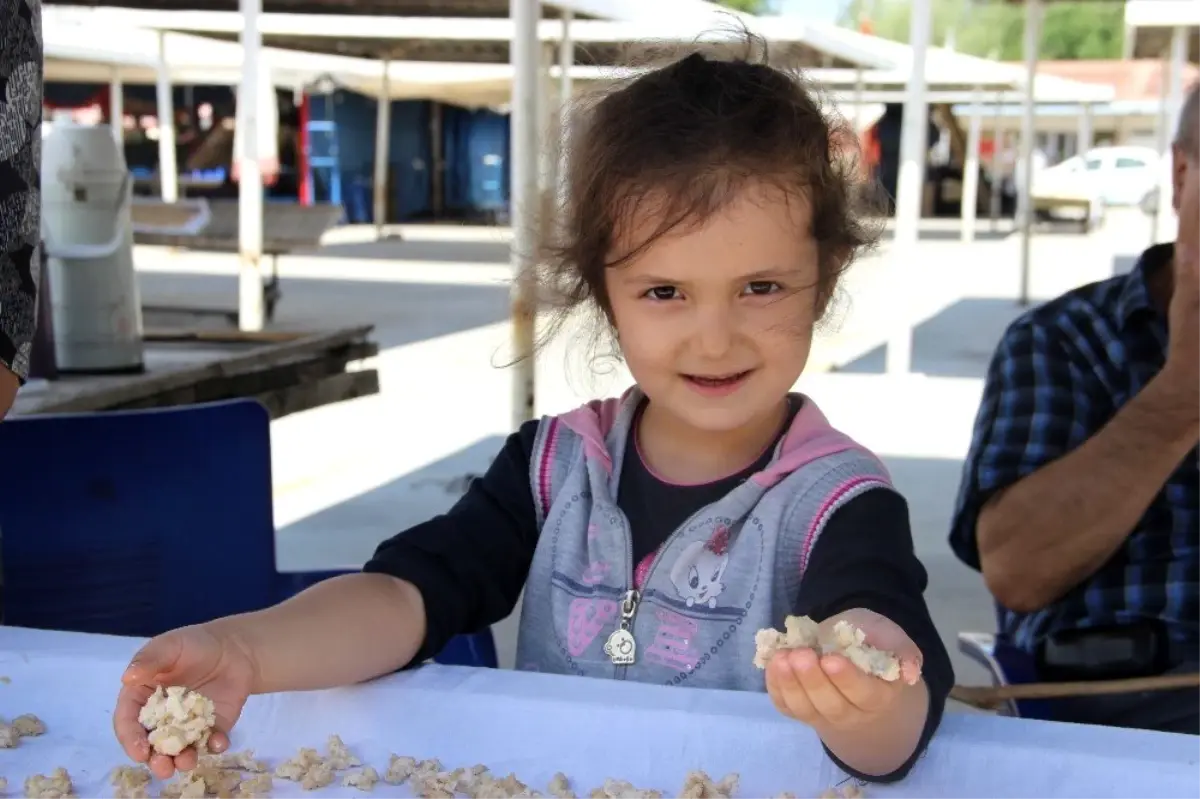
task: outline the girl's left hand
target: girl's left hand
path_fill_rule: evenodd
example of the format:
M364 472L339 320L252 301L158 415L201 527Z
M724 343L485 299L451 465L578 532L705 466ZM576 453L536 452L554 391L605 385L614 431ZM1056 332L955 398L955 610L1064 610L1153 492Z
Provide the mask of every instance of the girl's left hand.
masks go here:
M886 714L905 690L920 679L922 653L902 629L886 617L865 609L851 609L821 622L822 629L830 629L839 621L846 621L863 630L866 635L865 643L894 654L901 660L901 680L889 682L863 671L839 654L820 656L812 649L783 650L775 654L766 670L766 684L769 695L779 712L819 729L851 729L868 725Z

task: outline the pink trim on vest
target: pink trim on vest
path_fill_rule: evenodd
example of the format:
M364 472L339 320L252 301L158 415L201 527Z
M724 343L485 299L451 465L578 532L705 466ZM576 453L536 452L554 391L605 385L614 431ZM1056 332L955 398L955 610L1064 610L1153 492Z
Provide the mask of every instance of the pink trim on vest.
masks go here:
M585 455L601 464L607 472L612 473L612 460L606 442L607 437L629 392L621 397L592 401L559 417L563 424L581 437Z
M802 575L807 568L810 555L828 519L841 504L860 489L878 487L892 488L889 482L879 477L867 475L854 477L841 484L825 499L818 512L813 518L803 541L800 556L800 568Z
M550 508L552 489L551 482L552 466L557 449L558 426L560 421L556 418L549 419L550 427L545 437L539 464L538 480L539 498L543 520L548 516Z
M814 401L805 395L803 402L781 444L781 454L778 459L752 478L758 484L769 488L805 465L826 456L852 449L858 449L869 453L877 462L886 475L887 469L879 459L848 436L833 428Z

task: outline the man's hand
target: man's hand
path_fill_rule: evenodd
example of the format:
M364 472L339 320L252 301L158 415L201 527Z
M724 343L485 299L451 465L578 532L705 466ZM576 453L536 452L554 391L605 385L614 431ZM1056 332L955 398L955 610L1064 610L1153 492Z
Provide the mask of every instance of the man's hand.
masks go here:
M20 382L16 375L2 364L0 364L0 420L2 420L11 408L13 404Z
M1173 287L1168 310L1168 349L1164 365L1155 381L1168 393L1171 407L1179 409L1180 419L1192 431L1200 429L1200 254L1188 246L1177 243L1172 266Z

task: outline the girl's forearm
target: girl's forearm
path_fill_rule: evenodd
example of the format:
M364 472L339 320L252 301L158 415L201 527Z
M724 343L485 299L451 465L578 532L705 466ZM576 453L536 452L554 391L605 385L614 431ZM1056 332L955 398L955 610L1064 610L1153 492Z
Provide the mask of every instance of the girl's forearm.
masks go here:
M255 667L254 693L312 690L358 683L389 673L408 664L422 645L427 630L423 599L414 585L383 574L364 573L339 576L321 582L280 604L264 610L216 620L209 625L244 647Z
M929 691L923 679L913 685L904 687L899 701L895 702L885 717L868 726L851 729L817 729L822 741L846 766L865 775L882 777L893 773L907 762L919 744L929 711Z

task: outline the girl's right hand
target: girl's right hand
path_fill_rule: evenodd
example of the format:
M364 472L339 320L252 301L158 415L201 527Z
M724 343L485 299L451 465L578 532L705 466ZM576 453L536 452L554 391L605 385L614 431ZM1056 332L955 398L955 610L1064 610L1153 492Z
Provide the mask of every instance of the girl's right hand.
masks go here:
M234 637L207 624L175 630L153 638L136 654L124 673L113 719L115 734L126 752L135 762L146 763L156 777L167 780L177 769L185 771L196 767L198 754L192 747L173 758L152 751L145 729L138 720L138 715L157 686L183 686L200 692L215 704L216 726L207 742L209 751L219 753L229 748L229 731L237 720L254 684L255 665L248 648Z

